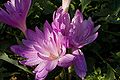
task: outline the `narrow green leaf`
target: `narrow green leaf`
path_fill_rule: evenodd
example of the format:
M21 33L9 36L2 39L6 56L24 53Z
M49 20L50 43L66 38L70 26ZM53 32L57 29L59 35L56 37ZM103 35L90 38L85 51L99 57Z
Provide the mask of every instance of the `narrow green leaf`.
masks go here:
M0 69L0 80L4 80L5 74L6 73L2 73L7 70L3 67L1 68Z
M18 61L11 59L10 59L6 53L1 53L0 51L1 56L0 54L0 59L1 59L14 65L27 72L32 74L32 72L30 71L25 67L18 64Z
M82 7L82 12L84 12L84 10L91 1L92 0L80 0Z
M120 56L120 52L117 52L116 54L119 58Z
M109 65L107 65L107 71L108 69L107 74L107 76L106 74L105 80L115 80L115 75L113 71Z

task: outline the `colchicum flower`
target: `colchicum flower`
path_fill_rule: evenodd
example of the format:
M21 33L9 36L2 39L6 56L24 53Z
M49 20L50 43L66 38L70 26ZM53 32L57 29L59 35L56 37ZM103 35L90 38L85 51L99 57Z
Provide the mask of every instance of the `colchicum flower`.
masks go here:
M71 54L66 54L66 48L64 42L64 37L61 33L57 33L54 31L53 30L49 23L46 21L44 25L44 30L43 32L36 27L35 30L36 31L28 30L27 31L26 36L27 34L27 39L22 41L24 43L20 45L15 45L11 47L11 50L21 56L27 59L23 61L20 62L23 64L30 66L34 66L38 65L37 66L33 72L36 73L36 78L34 79L38 80L42 80L47 76L48 72L52 71L57 65L62 67L66 67L70 66L73 62L75 56Z
M78 9L75 14L75 15L72 20L70 20L70 16L68 12L69 5L71 1L72 0L62 0L62 5L53 15L53 21L51 26L47 21L46 21L44 25L44 29L43 31L39 30L36 26L35 31L26 28L26 18L31 4L31 0L9 0L8 2L4 4L5 8L5 9L0 8L0 22L2 22L12 26L12 27L20 29L25 35L26 37L27 38L22 40L22 44L12 46L11 49L13 52L25 58L25 60L19 62L22 64L30 66L36 66L36 67L33 72L34 73L36 74L35 80L44 80L48 73L49 72L53 70L56 66L64 67L68 67L72 65L73 64L75 71L78 76L83 79L86 75L87 69L86 62L84 56L84 55L80 49L81 48L86 45L92 42L97 38L98 34L97 30L99 29L99 26L94 28L94 24L90 18L87 20L83 20L83 16L81 12ZM67 53L66 49L70 49L72 51L69 53Z
M97 38L98 34L98 32L96 32L99 28L101 26L98 26L94 28L94 24L91 19L90 17L88 20L83 20L83 16L81 12L78 10L77 10L74 17L73 18L71 24L72 24L72 28L70 33L72 33L68 36L71 38L70 42L70 46L76 48L82 48L83 46L88 44L92 42Z
M98 32L96 32L99 28L100 26L94 28L94 24L91 19L90 17L88 20L83 20L83 16L81 12L78 9L75 14L75 15L71 21L70 18L70 17L68 12L64 12L63 14L63 10L61 7L55 12L54 12L52 25L53 29L57 32L59 32L66 38L67 46L65 46L72 49L72 54L75 55L74 63L76 74L77 72L77 75L83 79L84 79L84 78L86 74L87 68L86 69L86 64L83 53L78 49L80 48L84 47L83 46L88 44L92 42L97 38L98 34Z
M63 35L64 36L68 38L69 38L69 46L72 48L82 48L83 46L88 44L92 42L97 38L98 34L98 32L96 32L99 28L101 26L98 26L94 28L94 24L91 19L90 17L88 20L83 20L83 16L81 12L78 10L76 11L75 15L72 20L71 22L69 13L65 12L67 13L63 13L62 14L63 10L61 7L55 12L54 12L53 16L53 20L52 25L53 29L57 32L61 32Z
M2 22L12 26L12 27L20 29L24 34L26 30L26 18L31 4L31 0L9 0L11 1L6 1L8 2L4 4L5 8L5 9L0 8L0 22Z
M74 57L74 61L73 62L75 71L78 76L83 80L84 80L85 75L86 77L87 67L86 62L84 56L84 55L81 50L77 49L79 50L75 50L71 53L76 57Z

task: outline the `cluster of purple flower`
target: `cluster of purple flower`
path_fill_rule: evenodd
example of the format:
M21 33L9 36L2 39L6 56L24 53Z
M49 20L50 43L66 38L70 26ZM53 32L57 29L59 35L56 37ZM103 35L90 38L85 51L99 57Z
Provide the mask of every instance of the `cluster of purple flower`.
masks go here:
M68 12L66 11L69 9L67 9L69 5L65 5L68 3L70 3L70 0L63 0L63 4L62 7L58 8L58 10L54 12L53 17L53 21L50 26L47 20L44 25L44 29L43 31L39 30L36 26L35 31L26 28L26 17L29 10L31 4L31 0L11 0L4 4L4 5L6 9L5 10L1 8L0 9L0 21L19 29L25 34L26 38L27 39L23 39L22 42L24 44L16 45L12 46L11 49L13 52L27 59L19 62L24 65L33 66L38 66L34 69L33 73L37 74L36 75L35 80L44 80L48 73L49 72L53 70L56 66L64 67L68 67L72 65L74 66L75 71L77 75L83 79L84 79L87 70L84 55L80 49L81 48L85 45L86 45L92 42L97 38L98 34L98 32L95 32L98 30L99 26L94 28L94 24L90 18L87 20L83 20L83 16L81 12L78 10L76 10L76 12L72 20L70 20L70 16ZM67 53L66 51L67 49L71 49L71 52Z

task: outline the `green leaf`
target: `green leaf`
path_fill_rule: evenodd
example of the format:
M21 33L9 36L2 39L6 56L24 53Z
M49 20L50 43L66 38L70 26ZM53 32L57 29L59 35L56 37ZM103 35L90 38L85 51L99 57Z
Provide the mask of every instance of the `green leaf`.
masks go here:
M116 54L119 58L120 56L120 52L117 52Z
M5 75L4 71L6 71L7 70L3 67L1 68L0 69L0 80L4 80ZM7 75L8 75L8 74L7 73Z
M112 68L108 65L107 64L107 68L108 72L107 70L107 76L106 74L105 80L115 80L115 75Z
M25 67L18 64L18 61L11 59L10 59L6 53L1 53L0 51L0 59L1 59L14 65L18 67L26 72L33 74L32 73L31 71L30 71Z
M56 7L52 2L48 1L47 1L43 4L45 4L44 7L45 8L43 12L43 13L47 15L48 14L49 14L53 13Z
M82 12L84 12L84 10L91 1L92 0L80 0L82 7Z

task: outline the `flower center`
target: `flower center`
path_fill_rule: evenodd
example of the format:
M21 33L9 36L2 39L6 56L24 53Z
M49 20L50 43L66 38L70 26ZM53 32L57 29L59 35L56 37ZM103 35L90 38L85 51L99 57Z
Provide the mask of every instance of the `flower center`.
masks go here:
M52 54L50 54L49 58L50 60L54 60L58 58L58 57Z

